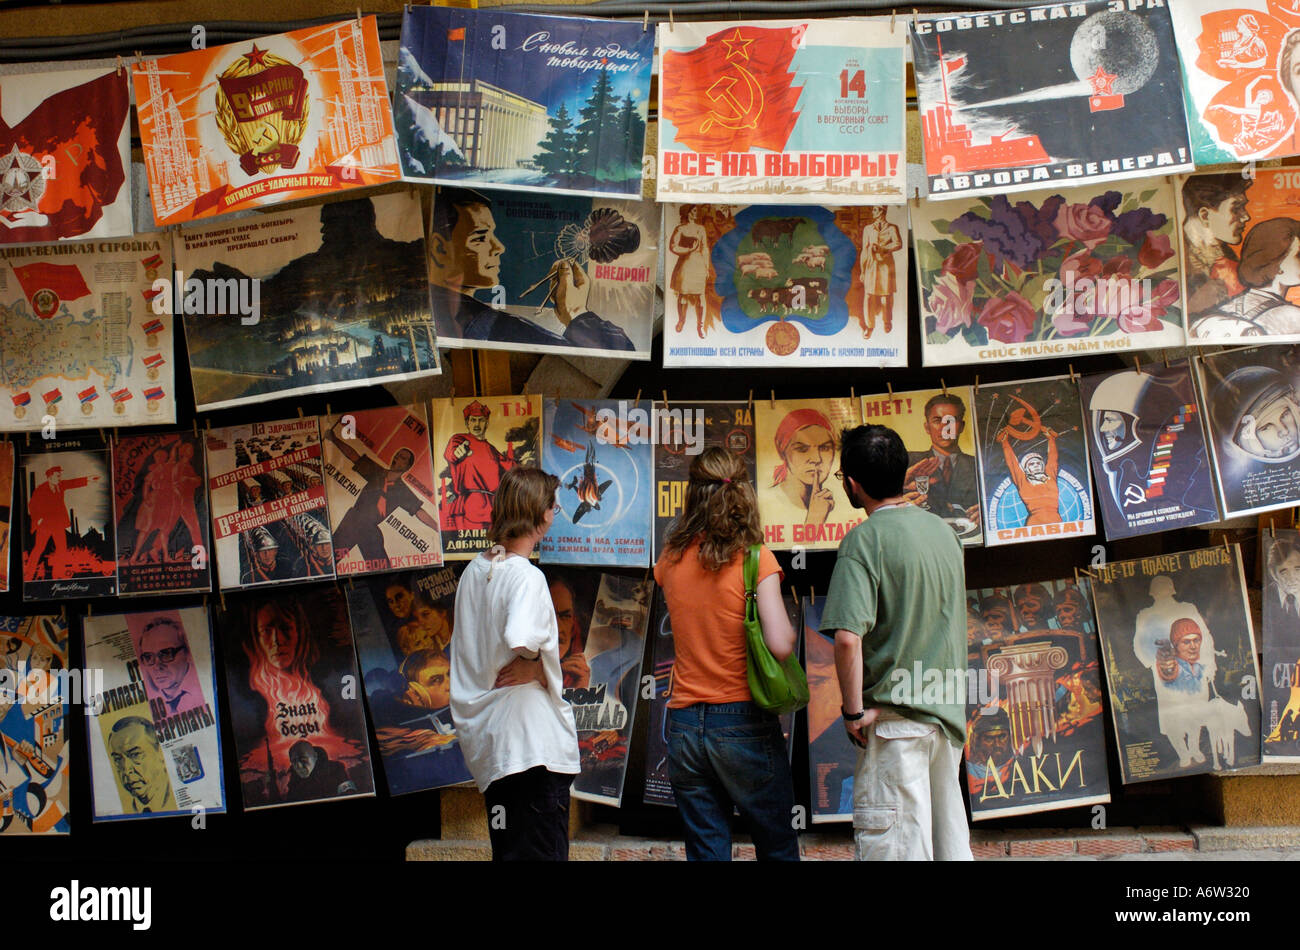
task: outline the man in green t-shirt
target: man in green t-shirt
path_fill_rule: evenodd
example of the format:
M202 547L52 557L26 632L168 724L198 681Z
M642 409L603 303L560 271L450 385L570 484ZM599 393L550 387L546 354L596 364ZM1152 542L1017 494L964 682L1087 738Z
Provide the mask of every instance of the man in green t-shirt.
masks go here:
M970 860L969 835L957 770L965 740L966 660L966 615L964 565L961 544L944 520L905 501L902 491L909 458L899 435L885 426L865 425L843 433L840 476L850 501L870 517L850 531L840 546L821 622L821 631L834 634L836 668L842 696L842 713L850 738L859 748L854 787L854 826L858 860Z

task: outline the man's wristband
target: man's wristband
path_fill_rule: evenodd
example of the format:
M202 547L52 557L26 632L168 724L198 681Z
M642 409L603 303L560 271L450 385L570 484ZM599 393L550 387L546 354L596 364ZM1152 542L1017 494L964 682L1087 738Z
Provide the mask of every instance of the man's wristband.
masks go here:
M855 714L848 714L841 708L842 719L847 722L854 722L862 719L865 715L865 709Z

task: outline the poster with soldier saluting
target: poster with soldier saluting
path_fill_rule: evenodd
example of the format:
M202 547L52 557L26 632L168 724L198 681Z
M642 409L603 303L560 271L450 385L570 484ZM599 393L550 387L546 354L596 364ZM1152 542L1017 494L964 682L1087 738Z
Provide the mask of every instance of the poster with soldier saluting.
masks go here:
M465 397L431 401L436 503L439 514L445 560L468 560L491 547L487 534L491 521L493 499L503 473L514 466L537 467L541 458L542 397L537 395Z
M1095 527L1088 457L1077 388L1069 377L1055 377L978 387L975 392L976 417L979 422L979 458L985 546L990 546L1095 534Z

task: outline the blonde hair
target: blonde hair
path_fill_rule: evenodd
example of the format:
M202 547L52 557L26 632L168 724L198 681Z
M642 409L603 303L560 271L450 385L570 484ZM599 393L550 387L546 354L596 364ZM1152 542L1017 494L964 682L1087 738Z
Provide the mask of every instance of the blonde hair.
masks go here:
M546 511L554 505L559 482L558 478L537 468L514 467L505 472L497 488L488 535L493 544L501 544L529 534L541 527Z
M715 572L731 562L736 554L762 541L755 494L742 458L722 448L707 448L691 462L683 512L673 524L665 541L666 552L675 561L679 561L688 547L697 539L700 543L699 560L704 567Z

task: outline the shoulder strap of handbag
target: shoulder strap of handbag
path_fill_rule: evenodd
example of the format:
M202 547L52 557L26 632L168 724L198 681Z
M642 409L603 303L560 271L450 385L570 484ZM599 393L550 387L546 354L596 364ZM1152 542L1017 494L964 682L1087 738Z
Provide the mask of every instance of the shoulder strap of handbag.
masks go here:
M744 564L744 580L747 603L746 607L747 619L749 619L750 609L754 610L756 617L756 590L759 561L759 545L755 544L748 548Z

